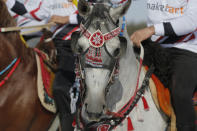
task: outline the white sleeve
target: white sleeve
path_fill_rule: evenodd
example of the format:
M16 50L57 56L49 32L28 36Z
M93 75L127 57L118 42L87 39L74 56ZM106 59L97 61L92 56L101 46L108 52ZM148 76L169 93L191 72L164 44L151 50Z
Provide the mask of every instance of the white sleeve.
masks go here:
M46 4L47 0L44 0L40 1L39 5L35 5L35 7L30 7L25 5L21 3L20 4L18 3L14 0L7 0L6 4L8 8L12 10L13 11L17 11L14 13L16 13L28 18L33 19L40 21L44 19L50 18L51 17L50 14L50 10L48 9ZM19 11L23 10L25 12L24 14L20 14L21 12ZM34 8L33 10L31 9Z
M69 15L69 23L72 24L78 24L77 14L71 14L73 15Z
M170 20L169 22L171 25L174 31L177 36L184 35L192 32L196 30L197 28L197 0L188 0L187 8L183 15L180 17ZM163 36L165 34L165 30L163 24L164 23L159 23L161 24L156 24L154 25L155 29L155 35L159 35Z
M154 24L155 31L155 35L162 36L164 36L165 32L164 30L164 26L163 23L158 23L160 24Z
M7 0L6 3L8 9L10 9L14 6L16 1L14 0Z
M33 9L35 10L30 10L27 5L27 10L28 12L26 16L26 17L40 21L45 19L45 20L50 18L51 17L50 12L50 10L48 9L46 4L47 0L42 0L37 7L38 8Z

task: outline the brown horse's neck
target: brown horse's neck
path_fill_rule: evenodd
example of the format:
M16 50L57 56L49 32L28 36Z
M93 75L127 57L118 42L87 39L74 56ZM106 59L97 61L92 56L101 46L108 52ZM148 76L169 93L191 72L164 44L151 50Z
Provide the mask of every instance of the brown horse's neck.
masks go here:
M9 42L9 43L13 46L14 50L12 50L16 56L17 57L21 57L21 59L28 59L24 57L27 57L32 56L32 51L29 50L31 49L27 49L23 43L20 38L19 32L13 32L15 31L11 32L1 33L1 35L3 35ZM12 17L8 11L7 7L3 1L1 0L0 1L0 27L11 27L16 26L16 22L13 17Z

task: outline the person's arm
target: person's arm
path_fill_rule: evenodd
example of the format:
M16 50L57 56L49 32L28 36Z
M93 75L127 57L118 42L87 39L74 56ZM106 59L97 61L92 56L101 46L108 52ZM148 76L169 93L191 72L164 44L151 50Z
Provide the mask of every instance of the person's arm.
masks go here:
M82 17L78 14L78 10L77 12L68 16L62 16L54 15L50 18L49 22L53 22L57 24L69 24L67 23L72 24L77 24L81 23L82 19ZM69 0L67 1L71 2L77 7L78 0Z
M155 34L155 27L153 26L149 26L151 27L148 27L135 31L130 37L131 40L135 46L140 47L141 42L147 39L153 35Z
M26 7L24 4L23 4L15 0L3 0L6 1L6 4L9 9L17 14L28 18L33 19L40 21L42 20L50 17L49 14L50 14L49 12L42 2L42 0L39 4L37 8L36 6L34 10L29 10L27 5Z
M72 24L79 24L80 23L82 18L77 14L71 14L73 15L66 16L62 16L54 15L50 18L49 22L53 22L59 24L69 24L67 23Z

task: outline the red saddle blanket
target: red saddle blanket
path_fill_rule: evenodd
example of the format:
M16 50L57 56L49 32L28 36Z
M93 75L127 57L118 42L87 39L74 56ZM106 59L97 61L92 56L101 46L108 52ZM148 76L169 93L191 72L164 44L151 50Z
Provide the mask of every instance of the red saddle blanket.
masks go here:
M36 48L34 48L35 52L38 54L40 62L41 70L42 78L45 91L50 98L53 98L52 91L52 86L54 78L54 73L45 65L44 60L47 60L48 59L47 55L38 49Z

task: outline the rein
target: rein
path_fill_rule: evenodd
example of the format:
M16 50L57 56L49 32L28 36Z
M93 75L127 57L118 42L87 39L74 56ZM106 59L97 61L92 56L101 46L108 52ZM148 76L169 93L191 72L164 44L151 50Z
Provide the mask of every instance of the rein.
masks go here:
M106 118L102 119L98 122L93 122L89 123L84 127L81 122L80 119L80 110L78 110L76 122L77 126L78 129L85 130L91 130L89 131L95 130L102 127L108 129L104 131L109 131L117 127L121 122L125 120L138 102L141 97L142 97L144 93L146 88L148 88L149 84L149 80L154 70L154 66L152 64L151 66L148 71L147 71L143 81L140 89L138 91L137 89L136 95L133 96L127 103L118 113L114 113L112 118Z
M85 67L92 68L106 68L102 63L101 54L96 52L104 47L104 51L112 58L112 64L111 62L109 66L107 66L107 69L110 69L110 74L108 82L108 85L113 82L113 78L118 74L115 74L116 70L118 70L118 68L119 54L117 58L110 54L106 48L105 40L106 41L111 39L114 37L120 36L124 36L124 31L126 23L125 24L125 19L123 16L123 23L121 29L116 23L118 22L114 22L109 15L105 15L110 22L115 25L116 25L116 28L104 34L101 31L101 26L97 22L95 26L96 27L96 31L92 33L88 30L88 28L91 23L90 17L88 17L85 23L80 25L81 29L81 35L83 35L89 42L89 46L91 47L87 48L84 52L78 54L78 68L77 72L79 73L79 78L81 83L81 87L82 103L80 104L83 104L83 100L86 92L86 88L82 86L84 86L84 69ZM129 114L133 109L143 94L145 90L146 86L147 88L149 84L149 79L154 69L155 68L149 68L149 69L146 74L142 83L141 88L139 88L139 80L141 72L142 64L144 53L143 47L141 47L140 60L139 72L138 72L136 88L134 94L129 100L123 107L121 110L116 113L107 111L106 115L109 117L101 119L99 122L91 122L84 126L82 123L83 123L83 119L81 119L81 108L79 108L77 112L76 123L76 128L80 130L89 130L91 131L105 129L105 131L108 131L113 129L121 123ZM81 60L84 56L85 58L85 62L81 61ZM95 58L99 58L98 61L95 61ZM95 51L94 53L91 49L92 47ZM88 59L91 62L86 63ZM95 57L91 56L95 53ZM94 4L95 8L97 7ZM96 65L97 63L98 62L98 65ZM93 12L94 14L94 9Z
M107 112L107 115L111 115L113 117L111 118L106 118L102 119L98 122L93 122L89 123L85 126L85 130L88 129L92 130L104 128L108 129L106 131L114 129L117 125L118 126L126 117L131 124L131 122L130 118L128 116L129 114L133 109L138 102L141 97L144 98L143 95L146 88L148 87L149 83L149 79L151 76L154 70L154 68L152 65L149 69L146 74L142 83L141 88L138 89L139 85L139 78L141 73L142 63L144 55L144 51L142 45L141 47L141 51L139 59L140 63L140 65L137 80L136 88L134 94L131 98L127 103L128 104L124 105L122 109L116 113L111 112ZM77 128L79 129L83 129L83 125L81 128L80 114L80 110L79 108L77 115ZM82 83L84 81L83 79L84 73L83 75L83 71L81 67L80 60L79 62L79 69L78 71L82 79ZM111 72L111 76L110 77L109 82L113 79L114 71L116 70L116 66L115 65Z
M13 73L17 67L20 62L20 59L15 58L11 63L12 64L9 64L2 72L1 70L1 75L7 71L7 70L13 66L13 67L7 75L5 78L4 76L4 78L0 83L0 87L5 84L5 83Z
M129 114L133 109L138 102L140 98L141 98L145 91L145 90L149 85L149 80L154 70L154 66L152 64L151 66L147 72L145 76L142 84L141 87L136 93L135 97L132 97L129 101L119 112L119 113L123 114L123 118L122 116L117 122L116 120L114 126L113 126L109 129L113 129L114 128L124 120Z

